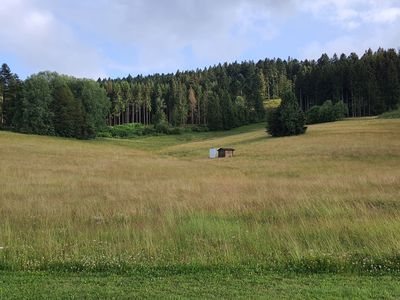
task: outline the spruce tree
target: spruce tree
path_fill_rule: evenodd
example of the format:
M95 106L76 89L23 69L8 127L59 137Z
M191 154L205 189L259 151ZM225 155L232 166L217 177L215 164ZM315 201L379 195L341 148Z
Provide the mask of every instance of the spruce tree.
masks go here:
M222 119L223 129L227 130L232 129L235 125L235 118L234 109L231 98L227 91L223 91L221 97L220 96L221 111L221 115Z
M0 126L5 127L11 128L13 124L14 115L17 109L17 94L21 87L21 83L17 75L13 74L7 64L3 64L1 68L0 75L0 82L2 94L1 97L1 113L0 120L1 122Z
M305 133L306 129L305 124L305 118L304 114L299 107L295 96L292 90L287 90L283 95L281 104L274 112L270 114L268 121L267 129L268 133L275 137L297 135Z
M212 130L219 130L223 128L223 124L221 112L220 100L217 94L213 92L210 92L208 96L208 109L207 113L208 123L208 127Z

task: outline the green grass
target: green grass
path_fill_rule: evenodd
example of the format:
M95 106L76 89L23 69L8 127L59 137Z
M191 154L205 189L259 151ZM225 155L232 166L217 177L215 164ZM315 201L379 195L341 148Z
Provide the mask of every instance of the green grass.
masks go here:
M128 274L124 275L91 273L83 273L79 274L35 272L27 273L0 273L0 299L83 299L88 299L177 298L209 298L230 299L235 298L250 299L398 299L400 295L400 285L396 277L385 276L379 277L339 275L306 275L265 273L261 274L249 272L200 272L177 274L172 273Z

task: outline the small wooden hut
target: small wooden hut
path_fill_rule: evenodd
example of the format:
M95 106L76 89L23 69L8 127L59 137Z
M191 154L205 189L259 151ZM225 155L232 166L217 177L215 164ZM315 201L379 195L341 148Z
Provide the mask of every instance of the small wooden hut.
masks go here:
M218 151L218 157L221 158L229 157L233 157L235 149L231 148L220 148L216 151Z

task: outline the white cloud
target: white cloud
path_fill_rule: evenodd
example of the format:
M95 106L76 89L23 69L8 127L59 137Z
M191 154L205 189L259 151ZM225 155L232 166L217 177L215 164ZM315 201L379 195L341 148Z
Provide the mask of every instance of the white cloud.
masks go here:
M301 49L301 56L304 58L318 58L323 52L329 55L354 52L361 56L367 48L376 49L380 47L389 48L396 48L400 46L400 3L397 1L386 0L376 1L368 0L364 1L358 0L321 0L311 1L303 2L301 9L311 14L316 18L321 20L326 20L334 26L337 26L339 32L344 30L345 32L324 42L318 41L314 41Z
M399 39L400 6L398 1L382 0L286 0L282 1L266 0L123 0L0 0L0 53L11 53L26 66L30 72L48 69L77 76L96 77L109 75L110 71L124 73L145 73L171 71L186 68L194 63L200 67L220 62L241 59L246 51L252 51L260 45L277 44L281 42L295 51L299 49L300 44L291 44L288 30L292 17L301 17L304 23L317 19L321 23L338 29L329 41L315 41L301 49L302 55L307 56L333 51L337 52L360 51L376 45L393 47ZM264 53L262 48L258 53Z
M400 19L400 4L398 1L388 0L381 0L377 1L373 0L308 0L299 2L300 8L304 11L312 13L315 17L333 22L338 25L346 29L352 30L358 28L361 24L382 23L392 23Z
M24 65L34 72L47 69L82 77L94 77L105 74L101 66L102 57L96 50L76 38L73 31L58 20L51 11L37 8L28 1L18 0L2 0L0 12L0 50L9 52L18 57Z
M103 65L109 68L117 68L122 63L110 58L106 59L95 49L103 49L105 44L133 53L126 64L135 66L132 71L141 72L182 68L187 64L185 53L189 51L197 62L207 64L217 62L234 60L253 44L255 39L271 40L280 34L273 21L278 19L272 12L283 15L294 1L290 0L278 2L271 0L222 0L218 1L208 0L172 0L168 1L146 0L53 1L47 0L21 0L13 1L7 0L8 10L19 11L18 15L14 16L15 20L33 19L24 23L43 27L30 30L19 28L14 35L20 35L20 39L13 38L13 44L22 44L23 36L27 36L34 45L35 56L22 51L18 51L31 65L43 66L44 62L40 54L44 51L46 66L55 68L61 72L71 72L72 66L77 66L77 71L71 74L91 74L104 71L97 66ZM88 36L94 40L91 44L85 40ZM63 58L57 62L54 56ZM126 70L126 66L122 66L120 70ZM26 57L32 57L32 61Z
M387 27L374 29L363 31L356 35L352 34L341 36L325 42L321 42L315 41L306 46L301 49L301 58L315 59L320 57L322 53L326 53L331 56L335 53L339 55L343 53L348 54L354 52L360 56L363 55L364 51L370 48L376 51L379 47L388 48L395 48L400 46L400 33L397 29L397 25Z
M366 12L362 17L364 21L364 22L385 23L392 23L399 20L400 18L400 7L389 7L391 8L376 9L369 11Z

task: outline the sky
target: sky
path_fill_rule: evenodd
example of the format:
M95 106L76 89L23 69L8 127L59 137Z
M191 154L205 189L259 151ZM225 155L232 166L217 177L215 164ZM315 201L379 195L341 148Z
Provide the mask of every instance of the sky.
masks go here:
M379 47L400 49L400 0L246 0L0 0L0 62L6 62L22 79L36 72L48 70L79 77L94 78L134 76L139 74L170 73L179 70L191 70L225 62L277 58L318 59L323 52L329 55L354 52L361 56L368 47L376 51Z

